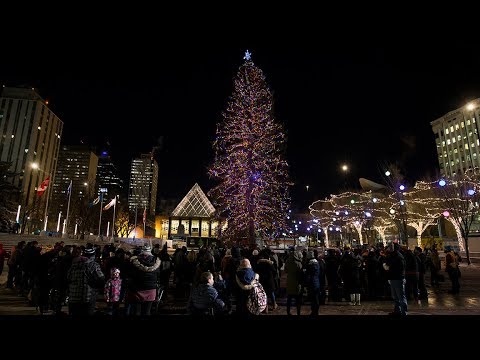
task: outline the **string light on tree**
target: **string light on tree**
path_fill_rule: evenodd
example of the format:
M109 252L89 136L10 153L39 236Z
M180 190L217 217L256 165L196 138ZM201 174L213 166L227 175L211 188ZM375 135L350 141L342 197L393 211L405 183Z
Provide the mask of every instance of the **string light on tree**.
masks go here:
M287 227L286 216L289 206L289 187L288 164L284 158L285 136L282 126L275 122L273 114L273 98L262 71L251 62L251 53L247 50L244 57L245 63L241 65L234 81L234 89L223 115L223 121L217 126L216 137L213 144L215 160L208 170L208 175L219 183L208 192L219 212L227 217L228 227L223 233L224 238L235 240L246 239L253 244L257 236L273 238L282 234Z

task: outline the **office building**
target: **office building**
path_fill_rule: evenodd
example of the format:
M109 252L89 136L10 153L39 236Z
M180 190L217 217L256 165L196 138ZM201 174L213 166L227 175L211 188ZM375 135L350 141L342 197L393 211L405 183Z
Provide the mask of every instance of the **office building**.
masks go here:
M470 168L480 167L480 148L479 127L478 122L480 114L480 99L475 100L460 108L452 111L431 123L432 129L435 135L436 146L441 176L450 177L463 173Z
M78 206L84 206L83 199L90 201L96 192L96 180L98 160L98 156L94 154L88 146L79 145L75 146L62 145L60 150L58 164L54 183L53 184L52 209L56 217L60 211L66 216L68 197L67 191L71 181L72 185L71 204L75 204Z
M158 178L158 165L156 161L153 157L153 153L149 153L147 154L142 154L139 158L132 160L130 176L129 197L129 211L134 212L136 208L139 213L142 213L145 208L148 215L155 215Z
M10 170L18 175L11 180L20 190L20 198L16 199L22 207L22 215L25 211L33 213L37 219L45 219L46 200L51 195L50 186L47 190L40 198L36 191L42 182L49 176L50 184L55 182L54 176L57 166L58 156L63 128L63 122L48 108L48 101L44 100L33 88L26 88L4 87L0 99L0 160L12 163Z
M119 176L119 172L117 167L112 161L111 157L107 151L102 151L99 156L98 160L97 177L97 192L98 196L102 191L104 194L104 199L108 199L112 198L116 195L120 195L123 190L123 182Z

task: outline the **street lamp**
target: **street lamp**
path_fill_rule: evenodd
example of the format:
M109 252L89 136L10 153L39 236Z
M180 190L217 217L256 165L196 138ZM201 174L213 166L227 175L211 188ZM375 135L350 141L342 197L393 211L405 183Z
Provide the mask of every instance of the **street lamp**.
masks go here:
M347 164L343 164L341 167L341 169L344 175L344 187L346 190L347 186L347 175L349 170L349 166Z
M53 185L53 181L51 173L48 172L44 170L39 167L38 163L32 163L31 166L32 169L37 170L49 176L49 183L47 187L46 202L44 217L44 228L43 232L46 233L47 229L48 217L48 207L49 203L50 189Z

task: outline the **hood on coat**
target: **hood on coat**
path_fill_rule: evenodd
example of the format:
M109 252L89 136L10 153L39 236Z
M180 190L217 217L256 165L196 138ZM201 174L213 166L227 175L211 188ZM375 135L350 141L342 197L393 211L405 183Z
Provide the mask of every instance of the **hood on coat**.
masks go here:
M138 269L145 272L152 272L156 270L160 267L161 261L159 258L152 257L154 256L144 258L146 257L132 256L131 259L132 264Z

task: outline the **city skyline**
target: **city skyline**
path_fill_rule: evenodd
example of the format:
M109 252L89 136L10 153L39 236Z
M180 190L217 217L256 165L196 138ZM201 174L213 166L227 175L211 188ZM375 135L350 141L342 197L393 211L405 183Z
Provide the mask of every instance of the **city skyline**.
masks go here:
M136 59L131 56L117 57L115 53L101 54L96 61L62 63L55 61L25 62L14 58L0 59L0 84L8 86L23 85L34 86L42 97L49 100L49 106L64 122L62 145L77 145L82 140L97 146L99 153L108 139L112 158L121 165L121 172L127 180L130 160L159 146L159 175L158 190L160 197L182 198L196 182L206 191L211 185L206 169L213 160L212 143L217 125L233 88L233 77L241 64L245 49L251 50L253 62L262 69L273 93L276 120L284 124L288 138L287 155L292 179L295 183L292 194L294 204L301 206L342 190L345 182L358 188L358 178L363 177L379 182L383 165L398 160L411 181L420 179L424 175L434 175L438 169L434 137L430 122L480 96L480 71L476 66L480 57L477 49L468 47L468 56L444 56L446 52L462 54L467 47L460 44L446 48L442 45L374 47L327 47L309 48L257 47L244 44L235 47L203 50L187 49ZM340 167L348 163L349 170L347 178Z

